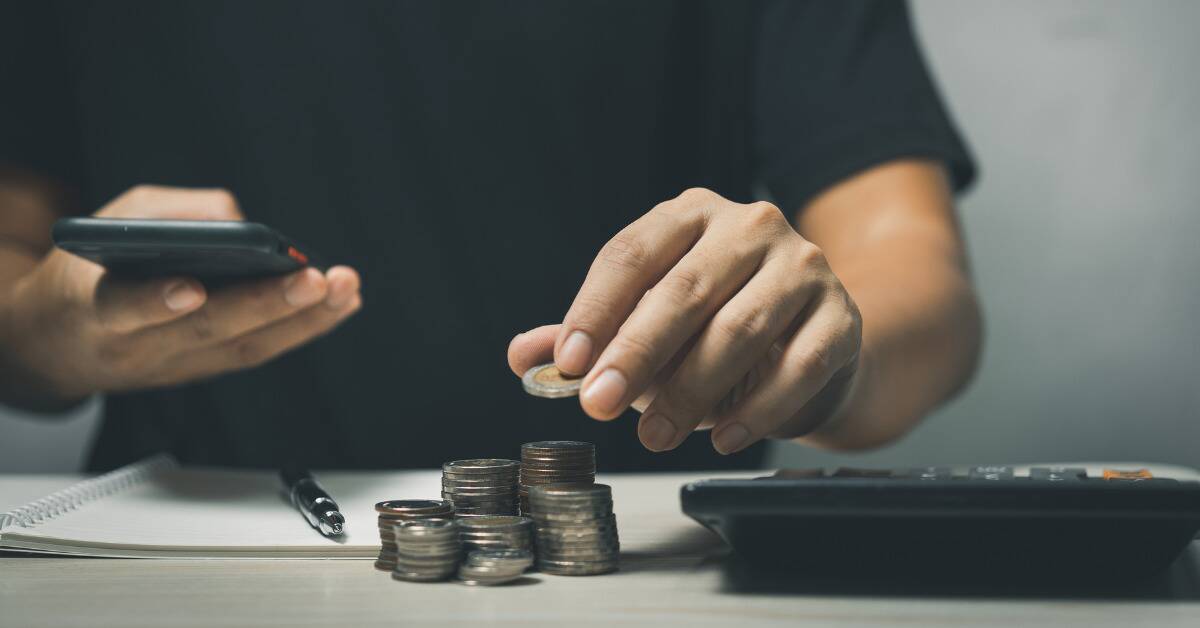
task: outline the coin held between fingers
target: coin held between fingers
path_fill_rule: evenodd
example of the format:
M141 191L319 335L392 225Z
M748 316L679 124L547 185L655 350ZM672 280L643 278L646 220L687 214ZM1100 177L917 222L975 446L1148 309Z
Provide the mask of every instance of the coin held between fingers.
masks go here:
M530 368L522 378L523 389L529 394L545 398L564 398L578 395L583 377L574 377L562 373L553 362Z

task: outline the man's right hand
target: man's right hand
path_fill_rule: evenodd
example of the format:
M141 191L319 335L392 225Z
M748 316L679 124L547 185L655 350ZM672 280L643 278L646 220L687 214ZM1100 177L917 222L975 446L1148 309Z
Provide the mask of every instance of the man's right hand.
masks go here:
M361 307L358 273L346 266L331 267L325 274L310 267L285 276L248 280L208 292L195 278L181 277L132 280L109 276L101 266L56 249L13 286L9 297L0 301L0 341L6 353L7 369L16 368L26 389L23 394L48 406L63 405L98 392L148 388L176 384L260 364L326 333ZM122 194L95 214L104 217L200 220L242 220L242 215L233 196L224 190L138 186Z

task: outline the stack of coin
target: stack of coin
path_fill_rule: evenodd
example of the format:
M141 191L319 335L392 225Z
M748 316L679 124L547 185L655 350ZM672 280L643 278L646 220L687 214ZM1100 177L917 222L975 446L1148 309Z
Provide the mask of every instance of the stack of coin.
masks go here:
M540 485L570 483L594 483L596 466L595 447L590 443L575 441L541 441L523 444L521 448L520 488L521 509L522 513L529 514L529 487Z
M619 543L616 520L612 510L612 495L610 486L602 484L562 484L531 487L530 492L531 513L535 522L537 566L541 572L563 575L595 575L615 571L618 567Z
M477 550L469 553L465 562L459 569L458 576L463 583L469 585L498 585L518 579L532 564L534 559L532 552L525 550L504 549L506 550Z
M394 526L398 523L406 521L431 519L448 520L454 516L453 506L450 502L434 500L394 500L377 503L375 507L378 517L378 526L381 539L381 551L375 564L376 568L385 571L392 571L396 565L397 547L394 536Z
M464 518L493 515L516 515L518 507L517 494L517 481L520 465L517 461L501 459L472 459L448 462L443 465L442 490L443 499L451 501L454 505L456 517Z
M395 542L397 546L396 564L392 577L398 580L425 582L443 580L453 575L457 570L462 552L456 520L415 520L402 522L394 526Z
M474 550L511 549L533 551L533 520L527 517L517 516L485 516L460 519L459 524L460 535L464 551L468 553Z

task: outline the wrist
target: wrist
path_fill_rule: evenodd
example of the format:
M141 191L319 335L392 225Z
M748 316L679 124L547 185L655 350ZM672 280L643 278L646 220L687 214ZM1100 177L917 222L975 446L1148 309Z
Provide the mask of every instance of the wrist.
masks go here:
M849 367L834 377L814 402L819 406L824 405L815 416L815 421L804 434L794 440L803 444L825 449L842 450L867 449L883 443L872 437L876 422L872 420L870 411L873 386L878 370L878 362L874 353L865 342ZM821 396L830 398L822 403Z
M38 412L56 412L72 408L90 397L96 391L74 390L61 384L65 379L54 372L54 366L64 364L51 337L61 334L62 330L45 329L45 325L37 322L47 320L30 305L34 301L29 293L29 274L0 289L0 402L13 407Z

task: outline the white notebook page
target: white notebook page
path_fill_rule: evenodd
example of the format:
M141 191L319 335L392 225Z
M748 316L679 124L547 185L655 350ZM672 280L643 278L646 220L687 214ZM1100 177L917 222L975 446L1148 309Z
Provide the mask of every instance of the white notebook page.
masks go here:
M180 468L162 471L137 485L28 527L9 526L0 535L0 546L103 556L254 557L372 557L378 553L379 540L374 503L389 499L440 498L440 473L436 471L346 472L314 472L314 476L333 497L347 518L346 532L340 541L329 540L312 529L287 499L277 473L263 471Z

